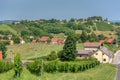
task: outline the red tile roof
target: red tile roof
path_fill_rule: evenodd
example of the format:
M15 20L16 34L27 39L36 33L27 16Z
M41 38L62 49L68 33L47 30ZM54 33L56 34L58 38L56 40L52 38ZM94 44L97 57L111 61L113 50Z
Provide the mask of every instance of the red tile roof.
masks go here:
M64 44L65 40L64 38L53 38L52 37L51 42L60 44Z
M36 40L32 40L33 43L36 43L38 41Z
M97 47L101 46L101 43L99 42L85 42L84 45L84 47Z
M53 38L52 37L51 42L58 42L59 38Z
M103 43L105 42L105 40L101 40L98 42Z
M113 43L115 39L113 38L109 38L105 41L108 43Z
M44 36L43 35L40 39L41 42L46 42L49 38L50 37Z
M0 51L0 60L4 59L2 57L2 51Z

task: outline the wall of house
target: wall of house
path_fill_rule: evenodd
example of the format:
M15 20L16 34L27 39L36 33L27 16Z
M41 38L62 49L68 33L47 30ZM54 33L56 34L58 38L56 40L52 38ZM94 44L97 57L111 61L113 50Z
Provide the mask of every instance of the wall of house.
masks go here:
M92 55L99 61L101 62L99 63L110 63L110 59L111 60L107 55L103 53L99 50L94 54Z
M83 48L86 50L90 50L95 51L99 49L97 48Z

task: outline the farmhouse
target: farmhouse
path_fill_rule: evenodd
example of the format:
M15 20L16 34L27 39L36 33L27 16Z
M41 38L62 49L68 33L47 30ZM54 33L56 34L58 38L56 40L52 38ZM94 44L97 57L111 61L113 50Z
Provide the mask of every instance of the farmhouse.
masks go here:
M84 43L84 50L78 50L78 52L77 56L82 59L82 58L93 57L97 59L99 61L101 62L99 63L111 63L113 58L113 52L107 49L106 47L102 46L101 47L101 43L92 43L88 42L90 43L86 42L88 43Z
M4 59L2 57L2 51L0 51L0 60Z
M51 41L52 44L64 44L65 40L64 38L52 38Z
M116 44L116 39L114 38L108 38L104 40L101 40L98 42L102 43L107 42L105 43L112 44Z
M113 56L113 52L109 50L105 47L102 47L92 55L99 61L101 62L99 63L111 63L112 61Z
M84 49L86 50L90 50L95 51L99 49L100 49L100 48L102 44L98 42L85 42L84 45Z
M50 38L46 36L42 36L40 39L40 42L47 43L47 42Z

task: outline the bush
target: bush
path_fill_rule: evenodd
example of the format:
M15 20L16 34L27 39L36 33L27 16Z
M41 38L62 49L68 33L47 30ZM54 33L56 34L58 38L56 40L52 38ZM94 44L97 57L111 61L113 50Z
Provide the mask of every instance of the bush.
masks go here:
M28 63L27 65L27 69L32 73L36 75L42 75L42 74L44 70L43 69L43 65L44 65L42 61L43 60L35 60L35 62Z
M7 62L0 60L0 73L6 72L12 69L13 69L13 63L11 62Z
M51 54L48 55L47 58L48 61L55 60L59 57L58 56L56 52L54 51L52 51Z

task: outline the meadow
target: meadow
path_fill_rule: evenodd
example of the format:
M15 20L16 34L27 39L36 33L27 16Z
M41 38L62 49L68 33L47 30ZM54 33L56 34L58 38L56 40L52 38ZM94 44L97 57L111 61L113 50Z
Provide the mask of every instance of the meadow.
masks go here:
M8 45L7 48L7 57L12 58L13 58L14 54L19 53L20 54L22 59L29 59L37 57L45 56L51 53L51 51L56 51L57 52L61 50L62 50L63 45L51 44L37 43L25 43L27 44L22 44ZM83 44L77 44L77 49L83 49Z
M32 74L26 69L24 68L20 78L13 78L14 72L14 70L11 70L7 72L0 74L0 80L114 80L115 78L116 73L116 69L115 66L108 64L102 64L100 65L95 67L95 68L89 70L83 71L85 72L70 73L57 73L59 72L53 73L45 73L41 76L37 76Z

